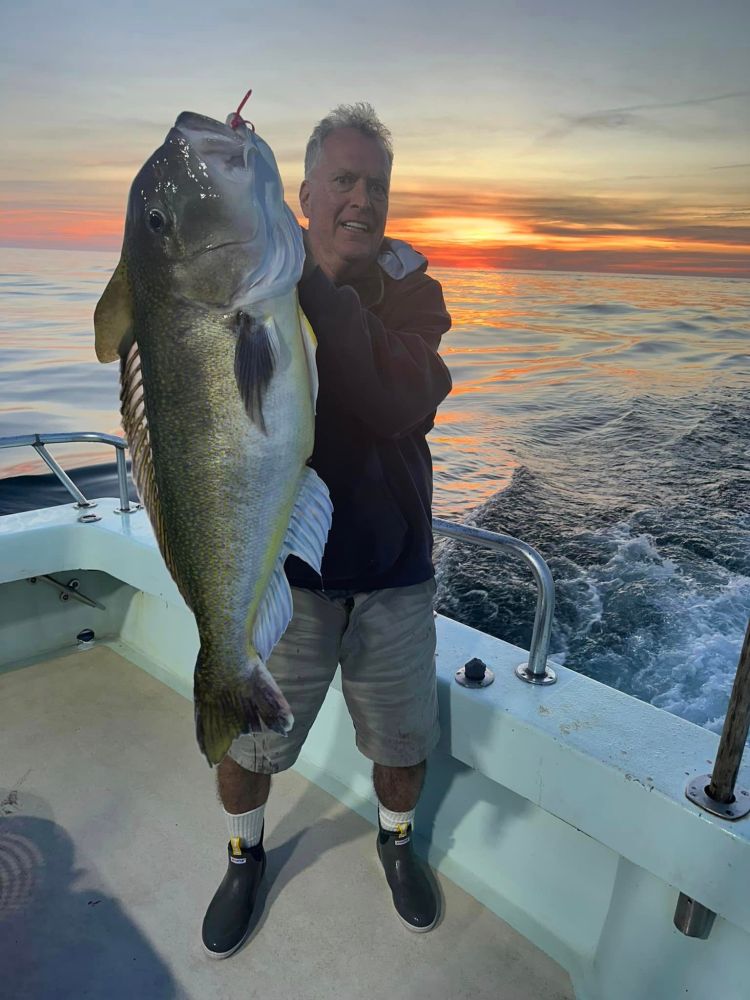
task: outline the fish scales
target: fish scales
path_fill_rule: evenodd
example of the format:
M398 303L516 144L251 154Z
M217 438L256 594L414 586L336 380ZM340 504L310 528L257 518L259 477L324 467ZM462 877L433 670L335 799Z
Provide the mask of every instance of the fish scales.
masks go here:
M266 434L248 419L236 387L233 365L234 337L223 320L207 317L191 329L191 336L167 353L162 346L167 338L158 311L144 320L145 334L138 345L149 391L145 401L151 435L151 448L160 499L174 513L173 555L180 560L180 579L189 591L196 618L208 608L209 623L216 592L228 603L239 600L236 583L243 581L243 591L250 585L264 551L275 561L282 538L275 553L268 551L267 538L282 508L288 521L303 465L312 451L312 402L294 388L306 376L303 350L284 350L264 402ZM175 407L171 402L174 398L186 400L184 407ZM259 578L258 585L265 587L270 569L267 565L265 578ZM227 340L226 350L216 350L221 340ZM248 540L242 547L236 543L242 536ZM236 623L244 630L245 616Z

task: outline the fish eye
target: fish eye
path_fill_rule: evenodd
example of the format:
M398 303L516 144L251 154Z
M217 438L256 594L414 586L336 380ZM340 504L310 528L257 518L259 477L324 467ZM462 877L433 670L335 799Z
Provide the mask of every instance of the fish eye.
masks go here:
M147 218L148 225L152 232L159 234L163 233L166 227L166 218L162 212L156 209L152 209L148 211Z

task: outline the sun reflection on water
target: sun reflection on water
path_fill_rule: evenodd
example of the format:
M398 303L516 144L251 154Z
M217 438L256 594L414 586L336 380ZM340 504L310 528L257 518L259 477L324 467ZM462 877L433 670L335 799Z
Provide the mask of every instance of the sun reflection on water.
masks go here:
M453 376L454 390L438 411L430 441L434 462L436 515L461 517L509 483L515 470L543 451L553 421L575 427L585 423L585 415L610 401L622 402L644 393L667 399L698 392L719 374L733 379L748 359L747 283L735 280L569 273L436 269L454 323L440 351ZM0 250L0 400L0 435L87 429L119 434L117 365L100 366L93 351L93 309L117 261L116 253ZM60 448L56 450L66 466L113 461L109 448ZM0 476L45 470L41 462L16 452L0 452Z

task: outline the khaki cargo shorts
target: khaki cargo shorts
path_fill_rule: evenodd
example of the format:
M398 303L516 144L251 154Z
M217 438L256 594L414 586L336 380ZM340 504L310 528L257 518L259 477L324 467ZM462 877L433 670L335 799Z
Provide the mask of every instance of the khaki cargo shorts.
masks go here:
M275 773L293 766L322 705L337 668L341 664L343 694L355 729L357 747L368 759L386 766L411 766L425 759L439 740L435 658L436 639L433 606L436 582L432 579L416 585L357 594L350 597L334 597L319 591L292 588L294 612L289 626L273 652L267 665L289 702L295 719L291 733L286 738L270 731L240 736L233 743L228 754L245 769L262 773Z

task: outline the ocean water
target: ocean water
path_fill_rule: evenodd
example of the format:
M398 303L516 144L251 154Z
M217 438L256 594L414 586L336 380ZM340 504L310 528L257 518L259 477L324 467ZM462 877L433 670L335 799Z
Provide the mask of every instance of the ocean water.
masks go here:
M441 350L454 378L454 391L441 408L431 440L435 472L435 515L519 536L538 548L554 573L557 604L551 651L559 662L715 731L721 727L750 607L750 281L540 272L433 270L441 281L454 322ZM2 249L0 253L0 435L88 429L119 434L117 365L98 365L93 352L92 311L117 261L116 254ZM535 589L523 562L442 540L437 546L438 608L446 614L528 648L535 605ZM0 512L66 498L36 473L46 470L32 452L0 450ZM56 448L55 453L91 495L111 492L111 450L98 445Z

